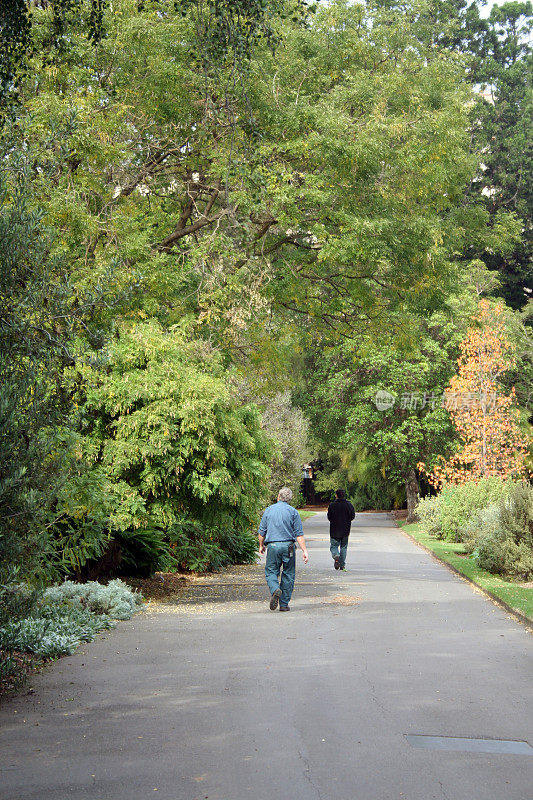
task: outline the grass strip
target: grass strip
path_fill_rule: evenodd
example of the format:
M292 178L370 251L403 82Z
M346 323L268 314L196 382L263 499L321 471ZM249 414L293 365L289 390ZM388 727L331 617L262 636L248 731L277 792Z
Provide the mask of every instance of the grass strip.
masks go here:
M406 525L405 521L397 521L397 524L417 542L433 553L438 559L447 564L498 601L502 602L505 606L533 623L533 588L509 581L488 572L478 567L470 556L465 554L464 545L434 538L423 529L420 523Z
M304 510L298 509L298 513L299 513L302 520L302 521L310 517L315 516L316 512L308 510L302 509Z

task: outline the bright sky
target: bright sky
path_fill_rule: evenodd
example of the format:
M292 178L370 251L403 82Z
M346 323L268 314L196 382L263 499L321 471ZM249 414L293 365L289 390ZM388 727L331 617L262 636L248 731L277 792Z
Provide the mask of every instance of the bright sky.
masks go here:
M488 17L491 9L494 5L501 5L507 0L498 0L498 2L495 0L488 0L484 6L478 0L478 4L480 7L480 16L483 18Z
M480 16L483 18L487 18L493 5L501 5L501 2L495 2L495 0L490 0L483 6L479 2L480 8Z

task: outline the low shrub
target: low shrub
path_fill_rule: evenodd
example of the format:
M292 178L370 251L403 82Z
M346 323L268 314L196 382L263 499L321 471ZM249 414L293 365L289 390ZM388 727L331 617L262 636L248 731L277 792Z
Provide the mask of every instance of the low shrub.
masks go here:
M0 649L0 686L17 672L19 665L10 651L4 651Z
M0 570L3 579L0 583L0 629L8 623L23 619L31 614L39 597L39 592L21 580L19 570L11 564ZM0 693L12 690L23 683L26 675L31 669L25 662L25 658L17 653L16 658L9 648L2 646L0 638Z
M365 485L356 484L348 487L349 498L354 506L356 511L363 511L373 509L389 510L401 507L405 502L406 497L404 487L395 485L384 480L377 479L373 482Z
M0 642L3 648L29 652L48 658L53 658L61 655L72 654L82 642L92 641L100 631L114 626L114 621L106 615L97 615L74 605L63 604L60 608L42 610L43 615L9 623L0 630Z
M122 620L128 619L139 610L142 604L142 597L140 593L133 591L121 579L110 580L106 586L94 581L83 584L67 581L47 589L44 594L44 600L50 603L61 603L67 600L77 601L82 607L96 614L106 614L113 619Z
M464 529L463 536L466 552L472 554L473 559L479 567L492 573L499 574L504 571L504 561L503 544L504 538L501 527L499 504L495 503L484 509L479 510Z
M173 543L173 553L178 564L183 570L202 572L210 570L217 571L230 562L228 553L223 551L215 537L209 535L209 532L204 530L202 526L196 522L180 516L169 531L169 535Z
M516 483L511 486L507 496L502 497L499 502L477 512L464 529L464 538L466 550L471 553L478 566L492 573L501 574L520 580L528 580L533 578L533 487L523 483Z
M438 495L426 498L420 501L417 507L417 513L423 525L429 533L439 539L444 539L457 542L463 540L465 529L477 512L500 500L508 495L514 484L512 481L504 481L496 477L489 477L476 482L471 481L460 485L445 485L441 490Z
M20 688L24 683L27 678L39 663L40 659L32 654L5 650L0 647L0 696L8 694Z
M116 620L128 619L139 610L142 603L142 596L117 579L109 582L107 586L94 582L79 584L69 581L46 590L28 617L7 622L0 629L0 648L4 655L1 670L7 673L13 666L11 652L16 651L28 652L47 658L73 653L82 642L92 641L100 631L113 627Z

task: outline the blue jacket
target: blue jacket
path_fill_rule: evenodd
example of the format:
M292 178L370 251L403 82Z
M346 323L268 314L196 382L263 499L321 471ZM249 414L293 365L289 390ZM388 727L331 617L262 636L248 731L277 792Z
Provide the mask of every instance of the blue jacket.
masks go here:
M265 511L262 516L259 528L259 534L265 537L265 544L274 542L287 541L295 541L297 537L303 535L303 529L300 516L296 509L284 501L280 501L269 506Z

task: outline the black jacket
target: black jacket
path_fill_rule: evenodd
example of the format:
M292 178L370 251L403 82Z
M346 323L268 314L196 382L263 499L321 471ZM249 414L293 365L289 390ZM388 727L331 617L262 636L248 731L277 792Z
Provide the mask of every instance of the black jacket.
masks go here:
M350 534L351 521L355 518L355 510L352 504L345 499L335 499L328 507L327 517L330 522L330 536L337 539L340 539Z

